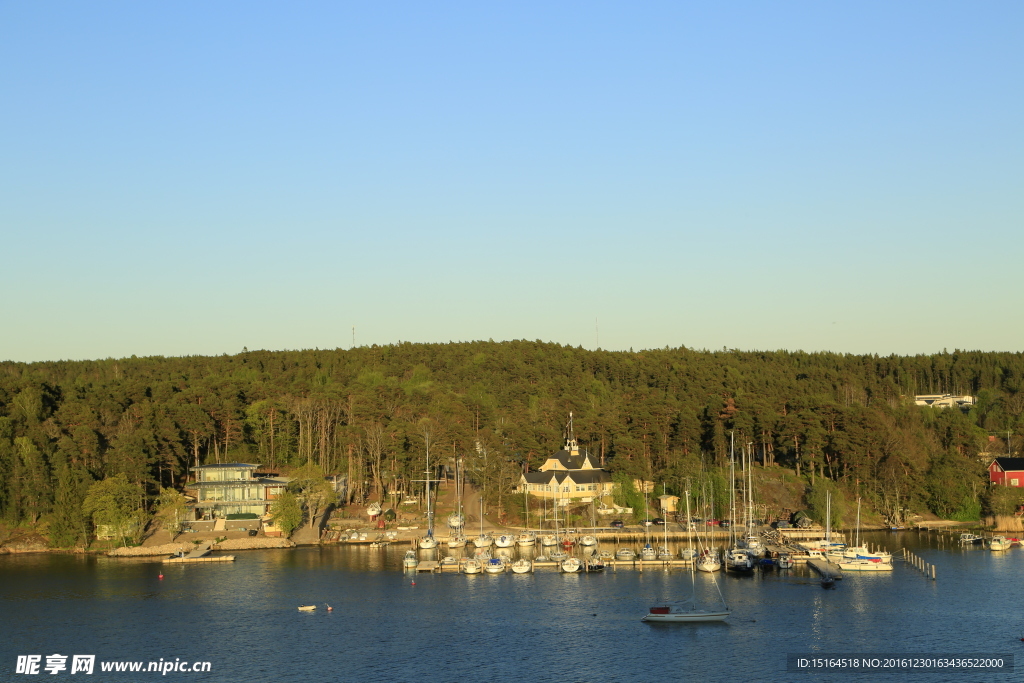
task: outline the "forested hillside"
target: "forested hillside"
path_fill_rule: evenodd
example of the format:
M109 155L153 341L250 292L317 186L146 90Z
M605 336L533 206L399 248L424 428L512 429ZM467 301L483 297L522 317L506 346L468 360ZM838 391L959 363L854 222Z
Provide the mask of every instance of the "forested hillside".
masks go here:
M350 476L354 498L378 498L383 491L423 477L425 439L429 437L433 457L463 454L474 461L473 472L491 492L507 491L523 467L535 466L560 446L568 413L573 411L576 436L613 471L662 482L677 493L688 477L726 462L730 432L762 462L794 468L811 483L824 478L850 490L858 489L881 513L902 505L947 516L971 511L984 487L984 466L978 452L1007 453L1007 432L1018 434L1024 410L1024 355L1017 353L956 352L906 358L791 352L698 351L682 348L625 352L592 351L546 343L518 341L503 343L402 344L349 350L247 351L233 356L168 358L160 357L74 362L0 363L0 514L9 522L35 522L45 517L71 526L90 483L117 474L127 475L144 507L165 487L181 487L194 464L250 460L276 470L313 462L324 472ZM907 396L945 392L977 395L980 402L969 412L915 407Z

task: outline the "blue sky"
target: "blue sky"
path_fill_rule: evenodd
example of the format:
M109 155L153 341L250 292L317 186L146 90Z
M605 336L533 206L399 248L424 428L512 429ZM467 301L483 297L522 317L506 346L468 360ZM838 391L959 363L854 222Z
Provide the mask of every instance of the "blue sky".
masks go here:
M3 249L0 360L236 353L243 348L335 348L374 343L525 338L612 349L676 346L920 354L947 349L1023 350L1018 267L1024 251L1024 101L1021 3L643 3L220 3L0 3L0 244Z

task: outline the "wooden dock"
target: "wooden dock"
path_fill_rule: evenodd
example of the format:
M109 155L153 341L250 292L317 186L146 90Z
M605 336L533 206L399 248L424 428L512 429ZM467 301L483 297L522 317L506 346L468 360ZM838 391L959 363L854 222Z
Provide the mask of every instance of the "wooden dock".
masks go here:
M218 562L231 562L235 560L235 555L206 555L208 556L194 557L189 556L181 557L173 557L164 559L162 563L195 563Z
M830 577L837 580L841 580L843 577L842 572L838 565L821 559L810 559L806 562L819 573L822 577Z

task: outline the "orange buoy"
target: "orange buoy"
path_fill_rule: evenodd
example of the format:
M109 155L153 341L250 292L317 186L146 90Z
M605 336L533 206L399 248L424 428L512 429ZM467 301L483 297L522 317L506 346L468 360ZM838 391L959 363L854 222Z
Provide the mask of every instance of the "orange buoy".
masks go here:
M415 586L417 582L413 581L411 583L412 586Z
M163 580L164 576L161 572L158 576L158 579Z

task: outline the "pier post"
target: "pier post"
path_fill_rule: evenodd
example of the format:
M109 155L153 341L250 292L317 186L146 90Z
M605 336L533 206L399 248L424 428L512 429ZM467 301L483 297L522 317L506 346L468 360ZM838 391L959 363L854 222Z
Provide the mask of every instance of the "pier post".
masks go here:
M932 565L931 570L931 576L932 580L936 580L936 572L935 567L936 566Z

